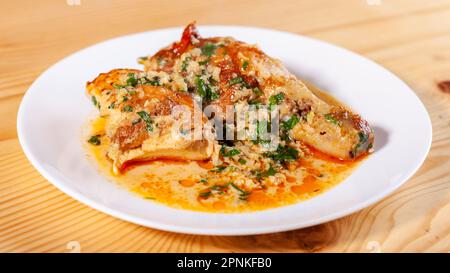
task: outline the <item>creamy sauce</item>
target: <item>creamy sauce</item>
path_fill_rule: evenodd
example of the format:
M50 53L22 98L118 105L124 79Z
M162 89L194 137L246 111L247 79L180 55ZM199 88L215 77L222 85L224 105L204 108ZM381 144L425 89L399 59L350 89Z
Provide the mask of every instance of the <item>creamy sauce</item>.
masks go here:
M250 192L243 192L233 186L233 173L226 173L214 172L214 166L209 162L184 162L165 160L156 160L132 165L127 167L122 174L117 176L112 173L112 163L106 156L109 143L107 138L102 137L100 146L86 144L89 153L106 176L146 199L165 204L173 207L198 211L234 213L268 209L293 204L316 196L335 186L349 176L360 160L356 162L344 162L332 158L306 147L302 148L303 156L298 160L289 164L288 173L284 173L276 183L267 183L264 188L254 190ZM102 134L104 131L105 119L100 117L90 122L90 134ZM313 86L307 85L313 92L322 99L331 104L340 104L337 100Z

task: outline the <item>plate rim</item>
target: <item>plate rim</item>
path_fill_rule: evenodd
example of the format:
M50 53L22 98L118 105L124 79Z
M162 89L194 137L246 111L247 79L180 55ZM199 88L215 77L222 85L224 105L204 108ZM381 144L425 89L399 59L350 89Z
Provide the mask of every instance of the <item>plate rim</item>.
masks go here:
M24 94L21 100L17 115L16 123L19 142L25 155L36 170L47 180L58 189L83 204L114 217L136 224L160 230L187 234L232 236L241 235L253 235L279 232L303 228L335 220L363 209L374 204L393 193L401 186L405 184L420 168L428 156L432 142L432 135L433 129L431 119L426 107L414 91L403 80L388 69L368 58L342 47L314 38L294 33L274 29L257 27L233 25L199 25L198 28L224 28L266 31L290 36L294 38L299 37L317 43L324 44L336 50L344 51L358 58L362 61L368 62L394 77L404 85L414 97L421 107L425 114L428 126L427 135L427 145L424 154L415 167L405 174L402 182L386 187L383 191L364 201L343 210L323 216L316 217L312 220L308 221L304 221L298 224L285 224L271 225L267 227L252 228L242 227L238 229L232 228L221 228L216 230L199 227L194 228L161 223L137 216L133 216L126 213L109 207L87 197L54 178L39 161L36 156L32 153L23 131L23 121L25 108L29 100L30 92L39 80L49 71L57 65L76 54L86 51L93 47L116 40L124 39L130 36L149 34L153 32L161 32L178 30L182 31L182 27L175 27L156 29L128 34L101 41L71 53L67 55L50 66L35 79ZM218 213L211 213L212 216ZM257 213L258 211L247 213Z

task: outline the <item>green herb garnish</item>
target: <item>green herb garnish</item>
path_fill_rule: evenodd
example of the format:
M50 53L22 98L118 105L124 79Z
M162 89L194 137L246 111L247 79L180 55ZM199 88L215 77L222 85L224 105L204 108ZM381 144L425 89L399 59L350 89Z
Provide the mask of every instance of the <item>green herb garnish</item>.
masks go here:
M250 194L251 192L243 190L233 183L230 183L231 186L239 192L239 199L242 200L246 200Z
M271 125L268 121L264 120L259 120L261 121L257 121L256 128L256 136L254 140L251 141L255 144L261 144L265 145L270 144L271 141L268 133L268 128L272 126Z
M277 105L284 100L285 96L283 93L279 93L279 94L271 96L269 99L269 104L270 106Z
M234 78L229 80L228 84L231 85L239 84L244 82L244 81L242 77L236 77Z
M294 160L298 159L298 156L299 152L295 149L288 146L284 146L280 145L276 148L278 149L274 152L267 152L263 154L265 156L272 159L273 160L282 163L289 160Z
M121 89L127 87L125 85L121 85L116 83L113 83L112 86L116 89Z
M205 98L207 95L207 91L208 93L209 86L205 84L205 82L199 77L201 76L196 76L195 81L197 89L197 93L203 98Z
M202 192L198 195L203 198L207 198L213 193L211 191L204 191L206 192Z
M223 157L230 157L240 154L240 151L237 149L232 149L228 151L226 151L224 144L221 148L220 153Z
M263 92L257 87L255 87L252 89L255 94L259 96L263 95Z
M253 172L256 174L256 178L259 180L261 180L263 178L275 175L277 173L276 169L274 169L271 165L268 170L264 171L257 170Z
M242 65L242 69L245 70L247 69L249 63L247 62L249 61L244 61Z
M297 115L293 115L292 117L282 123L282 128L286 131L288 131L292 129L300 120L298 116Z
M324 116L327 121L331 123L339 126L341 124L339 120L338 120L331 114L325 114Z
M207 190L200 193L198 197L207 198L212 195L212 191L217 191L219 195L220 194L224 194L224 190L227 189L230 184L231 183L226 183L228 184L220 185L214 185L208 188L207 189Z
M217 166L213 169L210 170L210 172L216 172L218 173L224 171L226 168L227 167L223 165L219 165Z
M122 110L125 112L132 112L133 111L133 107L131 105L128 105L124 106Z
M139 121L140 123L142 119L140 118L138 118L132 121L132 125L135 125L139 123Z
M99 108L100 110L100 104L97 100L95 96L92 96L91 98L93 105Z
M100 135L94 135L92 136L88 139L88 143L92 144L97 146L101 144L100 137Z
M146 85L157 86L161 86L160 79L158 76L154 76L151 80L147 78L146 77L141 79L142 83L142 84Z
M147 131L149 132L153 131L153 127L150 115L145 111L139 111L141 112L137 112L137 113L140 117L146 124Z
M141 56L143 57L138 57L137 61L139 64L143 64L148 58L147 56Z
M181 71L185 72L186 70L187 72L187 68L189 64L189 62L191 59L191 57L186 57L183 61L181 65Z
M237 77L230 79L228 82L228 83L230 86L238 84L242 84L244 87L249 88L250 88L250 85L241 77Z
M205 65L209 62L210 58L207 58L207 59L203 61L199 61L198 64L201 65Z
M210 91L209 96L209 98L207 99L211 100L215 100L219 98L219 94L218 94L214 92Z
M128 77L129 77L126 82L128 86L130 86L135 87L138 83L138 79L136 78L134 73L128 73Z
M243 165L246 164L247 161L245 159L241 158L238 160L239 163Z
M211 56L215 53L217 46L214 44L210 43L206 43L201 49L203 55L210 57Z
M362 132L359 132L358 134L360 143L364 143L368 141L368 135Z

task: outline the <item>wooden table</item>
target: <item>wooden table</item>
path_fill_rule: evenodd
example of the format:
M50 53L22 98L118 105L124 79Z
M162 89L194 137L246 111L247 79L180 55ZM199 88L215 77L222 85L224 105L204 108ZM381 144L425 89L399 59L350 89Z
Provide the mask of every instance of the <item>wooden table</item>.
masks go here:
M314 251L333 252L386 252L409 251L450 252L450 93L444 93L437 88L436 82L450 79L450 0L398 0L224 1L124 1L64 0L18 1L0 1L0 38L0 251L7 252L219 252L269 252L273 251L306 252ZM106 39L126 34L160 28L184 25L195 19L200 24L227 24L256 26L288 31L328 41L359 53L387 67L410 85L427 107L433 123L433 144L427 160L414 177L393 194L373 206L338 220L310 228L275 234L239 237L195 236L158 231L122 221L87 207L56 189L33 168L24 155L17 139L16 117L19 104L24 93L37 76L58 60L75 51Z

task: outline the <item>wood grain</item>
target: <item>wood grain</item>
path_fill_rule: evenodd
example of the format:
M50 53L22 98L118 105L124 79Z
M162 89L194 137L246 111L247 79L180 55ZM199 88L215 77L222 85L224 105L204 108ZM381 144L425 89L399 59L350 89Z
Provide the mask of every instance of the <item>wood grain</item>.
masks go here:
M3 12L0 20L0 251L7 252L244 252L252 251L259 252L450 252L450 95L438 90L437 82L450 79L450 19L450 1L394 0L381 0L379 5L369 5L367 0L311 1L160 1L94 1L80 0L80 5L67 5L78 0L1 1L0 8ZM433 123L433 144L428 158L415 176L396 192L375 205L341 219L314 227L287 232L255 236L230 237L185 235L154 230L125 222L96 211L72 199L55 188L32 167L25 157L17 140L16 127L17 110L23 94L37 76L56 61L73 52L97 42L124 34L172 26L180 26L195 19L201 24L220 24L247 25L272 28L306 35L334 43L364 55L390 69L410 85L427 107Z

